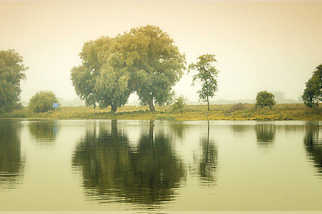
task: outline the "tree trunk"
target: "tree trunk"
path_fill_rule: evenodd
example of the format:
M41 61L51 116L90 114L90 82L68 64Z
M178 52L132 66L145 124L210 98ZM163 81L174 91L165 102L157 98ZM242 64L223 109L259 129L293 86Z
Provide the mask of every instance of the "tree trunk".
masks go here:
M111 105L111 110L114 114L117 110L117 106L115 105Z
M147 104L149 104L149 108L151 112L155 112L155 108L153 103L153 99Z
M208 107L208 111L210 111L209 101L209 97L207 95L207 101Z

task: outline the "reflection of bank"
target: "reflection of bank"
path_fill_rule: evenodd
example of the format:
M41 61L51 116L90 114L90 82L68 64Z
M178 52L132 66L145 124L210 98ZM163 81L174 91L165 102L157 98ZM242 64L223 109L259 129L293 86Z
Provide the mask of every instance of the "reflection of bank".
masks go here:
M170 138L162 134L154 133L153 121L151 122L149 132L141 135L137 148L133 148L129 145L129 141L125 131L119 132L117 126L117 121L111 121L111 132L103 125L99 125L98 131L94 129L87 131L85 137L81 139L75 151L73 158L73 166L81 171L83 178L83 185L86 190L88 196L93 199L101 200L102 202L115 201L151 205L173 200L175 196L175 189L179 187L181 182L185 175L183 164L177 157L172 148Z
M19 135L20 131L19 122L15 121L7 120L1 120L0 123L0 187L11 188L15 188L15 184L21 182L21 178L23 174L24 164L24 158L22 157L21 150L20 139Z
M276 126L273 124L256 124L255 128L256 132L256 134L258 145L261 145L266 146L271 145L274 141L276 129Z
M53 143L56 139L59 130L59 126L57 121L51 120L45 120L43 121L32 121L28 123L28 127L31 134L36 140L39 143Z
M304 144L309 158L317 169L319 175L322 175L322 139L320 136L320 129L319 124L309 123L307 123L305 127L305 131Z

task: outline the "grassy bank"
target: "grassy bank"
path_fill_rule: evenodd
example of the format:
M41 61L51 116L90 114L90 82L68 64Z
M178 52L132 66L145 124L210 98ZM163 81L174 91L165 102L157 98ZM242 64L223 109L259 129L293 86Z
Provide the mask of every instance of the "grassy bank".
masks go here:
M155 113L149 112L147 106L125 106L121 108L114 114L110 113L110 109L96 109L85 107L62 107L57 111L45 113L32 113L26 108L14 111L10 113L0 114L0 118L17 118L40 119L109 119L132 120L209 120L287 120L322 120L322 108L316 109L311 109L301 104L281 104L277 105L272 109L265 108L265 109L256 110L253 104L240 104L230 105L212 105L211 110L207 112L207 105L187 105L185 108L183 113L170 111L170 107L157 107Z

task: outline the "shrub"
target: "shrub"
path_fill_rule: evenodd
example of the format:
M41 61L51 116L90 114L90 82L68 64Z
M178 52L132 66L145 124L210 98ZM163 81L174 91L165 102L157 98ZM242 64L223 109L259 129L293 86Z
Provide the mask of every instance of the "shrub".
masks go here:
M33 112L47 112L54 109L53 105L54 103L58 103L58 101L56 97L53 92L47 91L43 91L36 93L30 100L29 105L29 109Z
M258 93L256 99L256 108L258 107L262 108L265 107L269 107L271 110L272 106L276 104L275 99L273 94L266 91L262 91Z
M236 103L238 104L235 104L230 108L228 112L240 111L248 109L247 108L247 106L246 105L241 103Z
M179 97L179 99L178 97L173 105L172 103L171 110L173 112L179 112L183 113L185 105L186 105L184 101L184 98L183 97Z

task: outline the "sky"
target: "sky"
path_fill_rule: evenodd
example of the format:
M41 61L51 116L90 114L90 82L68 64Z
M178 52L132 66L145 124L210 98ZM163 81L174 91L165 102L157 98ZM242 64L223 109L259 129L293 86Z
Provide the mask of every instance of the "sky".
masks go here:
M199 55L206 54L215 54L217 60L216 67L219 69L217 99L237 100L242 99L255 99L256 95L260 90L277 91L282 92L288 99L297 99L302 95L306 82L310 77L315 68L322 63L322 0L184 0L43 0L0 0L0 50L15 49L24 59L24 64L30 68L26 72L26 79L22 81L22 88L21 99L26 102L37 92L43 90L51 90L59 97L67 100L71 100L77 97L70 76L71 68L80 64L79 54L83 45L87 41L96 39L102 36L113 36L128 31L133 27L144 26L149 24L158 26L170 35L181 52L185 54L188 64L194 62ZM199 84L192 85L192 74L186 74L174 87L177 96L183 96L190 101L198 101ZM130 102L136 99L134 95L130 97Z

